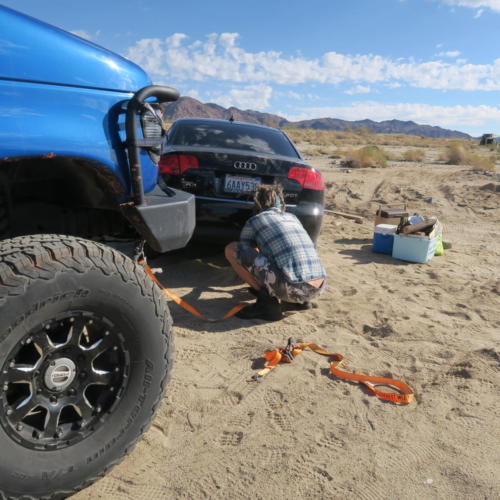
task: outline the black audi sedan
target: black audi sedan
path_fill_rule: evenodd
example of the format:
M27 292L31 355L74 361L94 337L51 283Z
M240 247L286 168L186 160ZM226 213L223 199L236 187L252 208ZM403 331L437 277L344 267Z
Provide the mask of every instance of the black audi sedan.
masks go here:
M248 218L253 215L253 195L258 183L268 184L279 183L284 187L286 210L297 216L314 242L318 237L323 216L324 198L324 182L321 174L305 162L287 135L278 129L242 122L195 118L188 118L175 121L169 130L159 163L159 173L166 185L181 189L195 194L197 223L194 238L210 241L225 242L238 239L241 229Z

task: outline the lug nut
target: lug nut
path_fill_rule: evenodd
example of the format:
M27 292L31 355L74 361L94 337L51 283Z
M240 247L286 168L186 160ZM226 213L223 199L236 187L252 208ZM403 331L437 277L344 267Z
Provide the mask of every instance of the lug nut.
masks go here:
M24 426L20 423L18 423L16 427L17 432L18 431L22 431L23 427Z
M76 390L74 388L70 388L72 389L69 389L69 393L70 395L74 395L76 394Z
M9 386L6 382L3 386L3 390L6 391L8 390Z
M50 402L55 404L56 402L57 404L57 397L55 396L51 396L50 398Z
M26 339L26 344L30 344L32 342L32 338L30 337Z
M63 430L60 428L58 428L56 432L56 437L60 438L63 434Z
M10 408L8 408L6 412L7 415L11 415L13 412L14 411Z

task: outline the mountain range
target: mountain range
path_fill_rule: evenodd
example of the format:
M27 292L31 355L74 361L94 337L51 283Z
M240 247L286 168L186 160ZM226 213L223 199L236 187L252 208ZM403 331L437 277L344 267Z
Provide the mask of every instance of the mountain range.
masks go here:
M226 108L213 103L203 103L191 97L182 97L164 107L164 119L171 121L181 118L196 117L222 119L228 120L232 117L235 121L247 122L280 128L308 128L320 130L335 130L339 131L364 128L374 133L395 133L415 135L436 138L447 138L470 139L470 135L459 131L446 129L436 126L418 124L412 121L390 120L378 122L367 119L363 120L351 121L334 118L319 118L292 122L278 115L251 110L241 110L235 107Z

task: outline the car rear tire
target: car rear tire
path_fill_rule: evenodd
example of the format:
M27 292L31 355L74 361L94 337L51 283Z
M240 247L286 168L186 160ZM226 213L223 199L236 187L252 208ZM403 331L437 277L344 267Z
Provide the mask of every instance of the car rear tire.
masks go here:
M170 365L170 341L171 319L164 296L140 266L122 254L106 246L79 238L50 235L36 235L0 241L0 498L63 498L91 484L125 456L149 425L162 395Z

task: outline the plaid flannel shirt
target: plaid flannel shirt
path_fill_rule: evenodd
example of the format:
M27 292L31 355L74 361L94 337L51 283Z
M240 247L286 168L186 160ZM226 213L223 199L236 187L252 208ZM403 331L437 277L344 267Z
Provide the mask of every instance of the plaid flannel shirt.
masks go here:
M305 282L326 277L326 273L321 263L312 241L300 222L295 215L288 213L282 213L278 208L270 208L254 216L247 221L241 232L240 239L242 243L258 248L268 259L284 276L288 282L293 283Z

